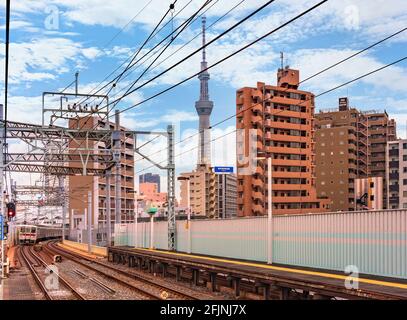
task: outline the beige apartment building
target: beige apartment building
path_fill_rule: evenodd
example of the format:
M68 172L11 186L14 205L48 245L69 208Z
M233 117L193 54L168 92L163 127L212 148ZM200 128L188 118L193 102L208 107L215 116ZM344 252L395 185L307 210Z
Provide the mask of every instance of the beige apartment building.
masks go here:
M217 206L216 180L216 176L207 165L198 165L197 170L179 175L190 180L181 180L181 189L180 198L181 196L180 205L183 207L188 207L188 183L189 185L191 215L202 216L210 218L215 218L219 217Z
M383 210L383 177L370 177L368 178L355 179L355 193L357 201L357 210Z
M395 140L387 143L386 158L386 180L388 181L388 185L386 186L388 195L387 204L388 209L407 209L407 140Z
M368 119L368 152L369 176L375 177L375 176L383 178L383 198L384 208L388 208L388 196L386 172L386 149L388 141L393 141L397 139L396 122L394 119L390 119L386 111L367 111L366 115Z
M273 214L292 214L329 211L330 207L330 199L317 197L315 185L314 95L309 92L298 90L299 78L299 71L287 67L278 70L276 86L258 82L256 87L246 87L238 90L236 99L237 127L238 208L238 216L266 215L268 207L268 175L267 158L272 157L272 192ZM256 159L260 154L264 159ZM252 141L255 134L254 144Z
M92 191L92 225L99 228L105 226L107 214L106 201L106 179L103 177L81 176L69 176L68 180L69 184L69 208L70 220L76 225L84 218L84 214L88 206L87 192ZM134 201L135 197L134 188L134 139L129 137L125 138L122 134L121 142L121 222L130 221L134 219ZM90 129L96 127L106 131L106 123L98 117L85 117L78 120L70 120L69 125L70 128L79 128ZM111 188L110 192L111 198L111 220L114 224L116 216L115 207L116 203L115 190L115 179L116 171L113 166L110 180ZM97 147L101 149L105 148L104 143L91 142L90 147ZM98 168L98 164L89 160L88 168ZM71 142L70 147L74 150L83 141L79 141L79 143ZM71 162L69 166L81 166L76 162ZM114 130L115 124L110 122L110 130ZM121 131L126 130L122 126ZM83 142L82 148L86 145Z
M237 178L235 174L215 174L209 166L201 165L195 171L187 173L183 173L179 176L189 179L191 214L199 216L205 216L209 218L229 218L237 216ZM181 180L181 184L180 203L181 207L188 207L188 180Z

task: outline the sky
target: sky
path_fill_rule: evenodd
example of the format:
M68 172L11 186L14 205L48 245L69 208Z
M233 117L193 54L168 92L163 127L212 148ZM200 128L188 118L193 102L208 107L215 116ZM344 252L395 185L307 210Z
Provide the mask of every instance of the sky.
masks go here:
M41 97L43 91L60 91L73 81L75 72L79 72L79 92L92 93L106 83L105 77L125 62L142 44L167 10L172 0L118 0L114 1L94 0L12 0L11 25L9 104L9 120L37 124L41 123ZM257 81L275 85L277 69L280 65L280 52L284 52L285 64L300 71L300 78L304 79L348 56L402 29L407 27L407 0L330 0L313 11L223 63L210 70L210 98L215 102L211 122L216 123L235 114L235 90L245 86L256 86ZM193 136L175 147L177 173L194 169L197 156L197 135L198 119L194 105L199 96L199 80L194 78L178 87L122 113L121 123L132 130L166 130L168 124L175 124L177 141ZM348 96L351 105L362 110L385 110L397 121L399 137L406 138L407 106L407 59L398 64L316 99L316 110L338 107L338 97ZM240 26L209 46L207 50L207 60L210 65L269 32L319 2L318 0L275 0ZM380 45L302 84L300 89L318 94L406 56L407 52L407 30ZM208 42L267 2L258 0L213 0L206 8L207 26ZM126 97L115 107L119 110L126 109L199 72L201 57L199 52L180 65ZM201 21L197 19L181 33L155 63L153 68L140 79L139 86L201 47ZM235 166L235 119L231 118L212 130L212 164L222 166ZM153 37L140 53L140 58L193 14L205 1L178 0L175 6L174 20ZM148 54L110 93L111 101L136 80L156 56ZM158 138L141 149L145 155L155 154L152 158L156 161L164 161L166 142L164 138ZM4 76L5 0L0 5L0 72ZM136 173L154 172L162 174L162 186L166 184L165 173L144 160L136 161ZM32 175L12 174L17 181L36 180ZM9 150L20 151L27 150L27 146L20 143L12 143ZM4 101L4 80L1 81L1 101ZM139 140L140 145L152 137L146 137ZM162 25L171 20L171 13L164 20ZM67 92L75 91L72 86Z

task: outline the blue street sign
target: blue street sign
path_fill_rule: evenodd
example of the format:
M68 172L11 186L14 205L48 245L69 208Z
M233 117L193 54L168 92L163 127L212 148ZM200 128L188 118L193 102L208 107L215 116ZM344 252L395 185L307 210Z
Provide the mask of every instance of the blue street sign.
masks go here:
M233 167L214 167L214 172L217 173L233 173L234 169Z
M4 216L0 215L0 240L4 240L4 228L3 221L3 217Z

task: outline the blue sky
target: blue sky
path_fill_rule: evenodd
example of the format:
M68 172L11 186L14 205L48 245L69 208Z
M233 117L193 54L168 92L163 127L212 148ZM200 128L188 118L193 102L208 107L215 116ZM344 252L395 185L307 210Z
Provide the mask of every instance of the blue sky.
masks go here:
M118 0L114 1L92 0L23 0L12 3L10 87L10 105L9 118L16 121L39 123L41 118L41 92L62 89L73 80L75 71L80 71L80 91L88 93L108 74L124 61L144 40L167 9L170 0L153 0L139 16L115 39L111 40L150 0ZM215 123L233 114L235 110L235 92L239 87L256 85L257 80L275 85L280 51L284 51L287 62L292 68L300 69L302 79L407 26L407 0L331 0L311 13L211 71L210 93L215 105L211 122ZM316 100L317 109L336 107L338 97L349 95L351 105L363 110L384 109L398 120L399 132L404 139L407 116L407 61ZM175 122L179 130L179 139L196 133L197 123L194 106L199 94L199 81L195 79L166 94L123 114L123 123L132 129L165 129L170 122ZM207 49L209 65L264 34L315 4L317 0L278 0L238 28ZM391 40L346 63L303 84L302 89L319 93L407 55L407 31ZM121 102L117 108L123 109L197 72L201 58L199 54ZM209 40L267 1L246 0L207 32ZM215 165L234 165L234 134L213 144L213 161ZM199 47L201 39L200 36L143 78L142 83ZM242 0L216 0L206 14L209 25ZM199 19L184 32L158 61L175 51L201 31ZM197 153L196 149L177 159L178 172L193 169ZM176 27L192 14L204 1L193 0L175 20ZM214 129L212 137L220 136L234 129L235 123L233 119ZM4 0L1 6L1 72L4 73ZM165 141L158 139L144 148L148 155L165 147ZM196 138L177 146L177 154L196 146ZM165 27L149 44L146 49L150 48L167 35L170 29ZM121 89L138 76L142 67L122 81ZM176 5L175 14L190 1L179 0ZM145 160L136 164L140 170L149 165ZM164 155L157 155L156 160L161 160ZM25 147L15 145L16 149Z

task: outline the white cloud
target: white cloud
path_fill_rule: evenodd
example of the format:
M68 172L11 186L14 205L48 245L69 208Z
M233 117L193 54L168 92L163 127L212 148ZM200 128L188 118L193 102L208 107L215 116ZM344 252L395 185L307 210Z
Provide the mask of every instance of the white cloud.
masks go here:
M381 62L376 58L370 55L364 54L356 57L304 83L302 87L317 93L321 91L330 89L336 86L358 77L368 72L379 68L392 61ZM356 50L344 49L345 50L320 48L322 49L305 49L297 51L291 58L292 62L290 67L301 69L301 79L304 79L312 75L357 52ZM360 80L353 84L357 86L363 83L394 92L404 92L407 85L407 70L400 65L395 65Z
M61 38L42 38L23 43L10 43L10 83L19 83L27 81L37 81L57 78L60 74L68 71L67 65L71 64L79 66L84 59L93 60L101 53L97 48L85 48L81 43L75 42L69 39ZM2 53L0 72L4 73L4 54ZM4 52L4 43L0 47L0 52Z

